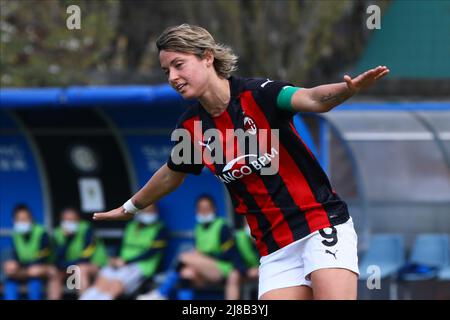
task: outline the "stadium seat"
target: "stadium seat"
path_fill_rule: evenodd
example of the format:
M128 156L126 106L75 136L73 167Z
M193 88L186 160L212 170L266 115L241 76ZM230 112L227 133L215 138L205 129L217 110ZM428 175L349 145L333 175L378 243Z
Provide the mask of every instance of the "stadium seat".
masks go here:
M396 275L398 271L405 263L404 244L402 236L398 234L379 234L371 236L368 249L362 259L360 265L360 280L365 280L372 274L367 272L368 267L372 265L378 266L380 270L380 275L381 279Z
M410 258L407 265L403 267L400 273L400 279L407 281L416 281L433 279L438 276L441 271L449 265L449 238L447 234L421 234L416 237L412 250Z
M405 254L403 237L399 234L378 234L372 236L369 241L369 247L362 259L359 267L360 271L360 280L367 280L371 276L373 271L368 267L375 266L379 268L380 276L380 280L385 279L389 279L389 298L395 301L398 297L398 291L397 278L398 272L405 262Z
M441 280L450 281L450 266L447 266L440 271L438 275L439 280Z

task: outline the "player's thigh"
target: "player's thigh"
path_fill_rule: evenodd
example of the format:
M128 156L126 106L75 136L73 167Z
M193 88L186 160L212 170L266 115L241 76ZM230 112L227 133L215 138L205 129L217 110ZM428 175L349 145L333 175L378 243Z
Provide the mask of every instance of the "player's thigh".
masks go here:
M260 298L260 300L309 300L313 299L313 295L312 290L310 287L303 285L296 286L274 289L269 291L263 294Z
M20 264L17 261L13 260L6 260L3 265L3 269L6 275L9 276L13 275L18 272L19 272L20 268Z
M97 274L98 270L98 268L96 265L89 263L79 263L78 266L82 275L85 276L89 277L94 275Z
M187 255L186 255L182 261L188 266L196 270L196 271L201 270L206 268L211 269L217 268L216 264L215 259L214 259L203 254L198 252L191 252Z
M28 267L27 268L27 275L30 277L45 277L48 275L49 265L41 264L35 264L37 265L32 265Z
M358 275L355 273L347 269L329 268L317 270L311 273L311 283L315 300L355 300L357 297L357 283Z
M207 280L214 281L220 280L222 273L218 266L216 260L212 258L197 252L198 253L193 253L186 257L183 262L188 266L193 269L207 279Z

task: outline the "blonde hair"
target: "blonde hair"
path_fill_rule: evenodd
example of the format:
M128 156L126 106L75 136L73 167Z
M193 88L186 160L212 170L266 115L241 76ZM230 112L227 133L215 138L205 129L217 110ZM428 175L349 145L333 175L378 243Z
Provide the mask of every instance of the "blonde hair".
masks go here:
M170 27L163 31L156 41L156 45L159 53L162 49L163 50L194 54L200 58L203 58L206 52L209 51L214 55L214 67L218 75L224 78L228 78L233 71L237 70L237 64L238 58L233 52L231 48L225 45L217 43L209 32L205 29L198 26L186 24L181 24L181 25Z

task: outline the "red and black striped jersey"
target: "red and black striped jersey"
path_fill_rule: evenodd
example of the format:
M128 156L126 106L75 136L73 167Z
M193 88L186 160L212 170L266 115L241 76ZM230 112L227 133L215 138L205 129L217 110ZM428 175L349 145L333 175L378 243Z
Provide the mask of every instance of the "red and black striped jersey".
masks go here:
M175 161L173 151L167 163L169 168L175 171L197 174L206 166L228 188L236 213L245 215L261 257L269 254L318 230L346 222L349 218L347 205L333 190L325 173L316 159L298 134L293 125L293 113L277 107L277 96L284 87L293 85L286 82L247 78L229 77L231 97L226 110L218 116L213 117L198 104L189 107L179 120L177 128L187 130L190 134L190 146L193 151L188 161ZM239 131L256 137L256 143L251 146L249 142L238 144L236 135L231 133ZM208 137L211 128L222 134ZM263 168L275 167L270 174L264 173ZM214 144L222 149L210 148Z

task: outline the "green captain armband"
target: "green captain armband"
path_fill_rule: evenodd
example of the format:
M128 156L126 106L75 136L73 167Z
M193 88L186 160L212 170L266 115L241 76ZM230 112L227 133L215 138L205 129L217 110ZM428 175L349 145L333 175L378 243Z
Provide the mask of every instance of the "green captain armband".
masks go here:
M300 89L302 89L298 87L286 86L282 88L282 89L278 95L277 100L277 107L284 110L294 112L291 102L292 97L295 92Z

